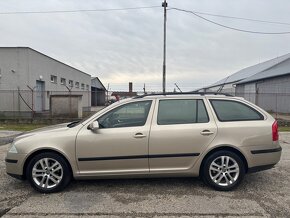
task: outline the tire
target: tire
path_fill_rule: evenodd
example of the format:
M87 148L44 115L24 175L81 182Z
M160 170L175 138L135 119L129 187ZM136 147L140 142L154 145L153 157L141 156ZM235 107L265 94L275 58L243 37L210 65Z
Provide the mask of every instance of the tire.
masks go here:
M63 157L55 153L51 152L45 152L35 155L29 162L27 166L26 172L26 176L30 183L33 188L37 191L43 193L49 193L58 192L64 189L71 181L72 175L69 164L67 162Z
M234 189L240 184L244 177L245 173L245 165L243 161L240 156L233 152L225 150L221 150L214 153L208 156L204 161L202 171L202 178L205 183L210 186L217 190L222 191L229 191Z

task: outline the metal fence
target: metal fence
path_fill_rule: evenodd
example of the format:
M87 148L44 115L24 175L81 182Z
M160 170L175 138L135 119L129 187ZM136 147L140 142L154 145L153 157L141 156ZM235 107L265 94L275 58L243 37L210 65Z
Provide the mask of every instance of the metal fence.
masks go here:
M29 120L33 121L38 120L47 120L60 119L64 120L69 119L80 119L89 115L114 102L124 98L132 97L144 94L143 92L131 92L109 91L102 90L94 91L87 90L77 91L44 91L18 90L0 90L0 121L7 120ZM254 103L272 114L276 118L281 120L290 121L290 93L228 93L234 96L242 97Z

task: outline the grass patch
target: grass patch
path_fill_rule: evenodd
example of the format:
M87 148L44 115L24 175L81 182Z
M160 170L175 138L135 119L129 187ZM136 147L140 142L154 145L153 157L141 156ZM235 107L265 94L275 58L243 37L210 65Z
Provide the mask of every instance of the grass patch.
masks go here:
M279 126L279 131L284 132L289 132L290 130L290 126Z
M23 131L21 132L27 131L29 131L39 128L41 128L49 125L41 124L0 124L0 131L2 130L19 131Z

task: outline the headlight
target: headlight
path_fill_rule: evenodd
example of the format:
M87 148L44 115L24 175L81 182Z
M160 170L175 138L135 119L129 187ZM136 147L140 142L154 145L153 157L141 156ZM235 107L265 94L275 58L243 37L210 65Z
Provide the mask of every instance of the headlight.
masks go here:
M13 143L12 141L11 146L8 152L9 153L18 153L18 152L15 146L14 141Z

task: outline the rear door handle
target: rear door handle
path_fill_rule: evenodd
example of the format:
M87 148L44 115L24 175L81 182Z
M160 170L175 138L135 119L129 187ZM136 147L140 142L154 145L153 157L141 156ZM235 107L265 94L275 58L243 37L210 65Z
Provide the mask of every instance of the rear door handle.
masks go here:
M134 136L134 138L143 138L147 136L141 133L136 133Z
M212 132L209 130L202 130L204 131L200 132L200 134L206 136L214 134L214 132Z

